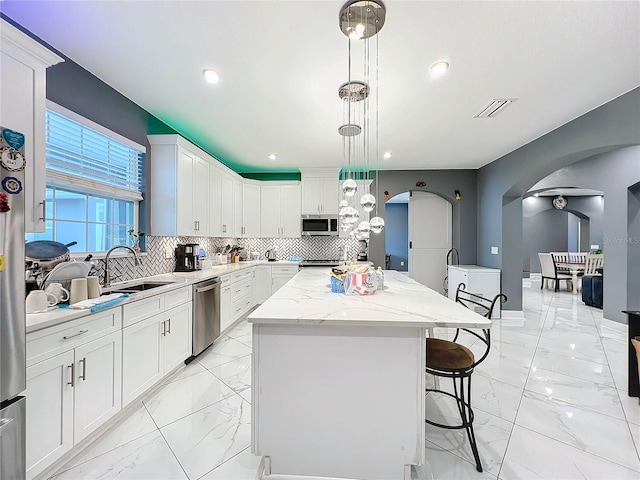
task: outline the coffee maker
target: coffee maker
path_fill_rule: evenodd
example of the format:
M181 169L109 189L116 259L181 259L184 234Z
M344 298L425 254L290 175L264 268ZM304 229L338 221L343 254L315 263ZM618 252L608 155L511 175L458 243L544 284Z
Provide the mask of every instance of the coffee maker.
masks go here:
M176 263L175 272L188 272L197 270L201 270L201 266L199 254L199 244L178 244L175 249Z

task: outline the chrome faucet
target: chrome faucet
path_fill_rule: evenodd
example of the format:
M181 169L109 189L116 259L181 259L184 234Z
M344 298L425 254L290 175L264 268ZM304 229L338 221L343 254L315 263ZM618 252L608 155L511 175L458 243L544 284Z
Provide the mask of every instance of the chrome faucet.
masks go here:
M105 258L105 271L104 278L103 287L109 287L111 283L110 260L110 255L114 250L122 248L130 250L134 254L135 258L135 266L141 265L141 261L136 251L131 247L127 245L116 245L107 251Z

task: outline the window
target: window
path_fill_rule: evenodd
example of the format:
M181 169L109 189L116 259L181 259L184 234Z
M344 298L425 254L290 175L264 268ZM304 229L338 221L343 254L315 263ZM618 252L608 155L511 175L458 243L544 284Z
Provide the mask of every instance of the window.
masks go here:
M46 198L46 229L44 233L27 234L26 240L54 240L66 244L74 241L78 244L70 247L71 252L103 252L118 244L128 244L130 229L139 230L138 214L139 203L142 199L142 168L145 148L130 141L50 102L46 114L46 175L47 179Z

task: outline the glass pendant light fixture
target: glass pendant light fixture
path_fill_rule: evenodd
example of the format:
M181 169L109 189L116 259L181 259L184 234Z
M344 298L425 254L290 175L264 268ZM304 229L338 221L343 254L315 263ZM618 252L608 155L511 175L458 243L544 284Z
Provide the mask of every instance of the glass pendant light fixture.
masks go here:
M339 213L343 230L348 226L356 226L350 235L362 240L368 239L370 231L381 232L384 227L384 219L375 216L374 229L367 220L358 223L360 216L358 208L367 214L376 210L376 197L371 193L365 193L358 201L356 196L359 184L356 180L370 181L369 175L373 167L371 160L371 115L375 114L375 165L377 177L378 139L378 47L377 36L375 42L370 43L369 39L375 36L384 25L386 17L386 8L381 0L349 0L342 7L339 14L339 25L341 30L348 38L348 81L338 88L338 97L343 100L343 124L337 129L343 140L343 162L345 166L341 188L344 198L340 203ZM357 70L364 80L352 79L352 71L362 57L361 70ZM375 92L375 109L369 105L371 92ZM374 82L374 90L370 85ZM376 63L371 62L372 57ZM352 52L357 49L357 54Z

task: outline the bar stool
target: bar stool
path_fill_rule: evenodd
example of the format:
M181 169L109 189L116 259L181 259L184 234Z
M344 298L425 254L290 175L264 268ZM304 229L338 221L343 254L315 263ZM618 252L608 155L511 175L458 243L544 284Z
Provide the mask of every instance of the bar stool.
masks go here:
M454 425L443 424L426 419L427 424L446 429L465 429L468 437L476 464L477 471L482 473L482 467L478 452L476 439L473 427L474 414L471 404L471 376L475 367L483 361L490 353L490 329L482 329L482 333L463 328L458 328L452 341L435 338L426 338L426 372L437 377L452 378L454 389L454 394L436 388L427 388L425 392L435 392L446 395L455 399L461 418L461 423ZM487 318L491 318L494 307L497 301L505 302L508 298L503 294L498 294L492 299L487 299L479 295L467 292L465 283L459 283L456 293L456 301L468 308L478 312ZM472 350L456 342L461 331L465 331L478 339L485 345L484 352L480 358L476 360Z

